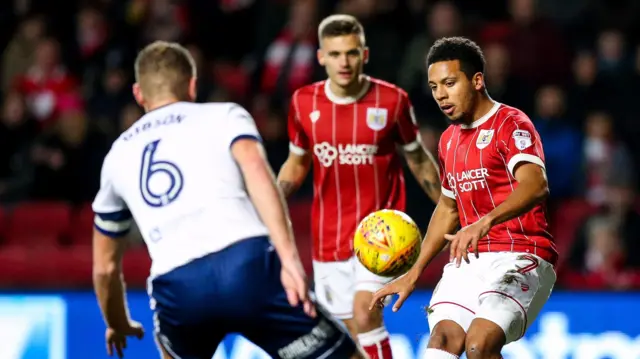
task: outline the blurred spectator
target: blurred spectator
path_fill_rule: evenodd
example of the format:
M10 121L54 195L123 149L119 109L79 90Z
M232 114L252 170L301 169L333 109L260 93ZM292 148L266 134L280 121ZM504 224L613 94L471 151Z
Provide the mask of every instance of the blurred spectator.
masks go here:
M16 77L24 75L32 64L37 44L44 34L45 28L45 24L44 19L40 16L33 16L22 22L3 54L2 63L2 91L6 93L14 83Z
M607 185L614 183L625 186L632 186L635 182L635 172L633 162L624 144L615 138L613 130L613 122L610 116L603 112L594 112L587 117L583 150L585 170L585 186L586 198L594 205L599 206L605 203L607 194Z
M281 30L266 51L260 81L260 88L262 92L268 93L281 102L300 87L307 84L311 81L311 77L316 59L315 55L317 43L317 37L315 15L315 2L311 0L301 0L292 3L288 22Z
M462 26L460 13L452 1L439 1L434 3L425 18L424 30L412 38L405 51L401 66L398 67L398 85L414 97L418 96L427 100L431 100L431 91L428 86L426 64L426 55L433 42L439 38L444 37L462 35ZM432 109L424 109L424 101L417 101L414 98L414 105L419 114L430 110L437 111L435 103L431 101Z
M173 41L180 41L185 39L188 32L188 16L186 6L177 1L169 0L155 0L151 1L141 0L132 0L134 11L138 11L142 10L144 21L143 30L143 42L146 44L156 40Z
M638 271L630 269L627 264L631 252L625 247L620 235L620 227L617 220L612 215L598 215L589 219L586 225L586 250L574 262L574 266L563 275L562 281L564 285L570 288L587 289L607 289L626 290L634 288L640 288L640 276Z
M104 19L102 15L96 8L86 7L81 9L77 16L77 28L76 39L79 49L80 57L86 60L91 58L102 50L106 43L107 37L107 27Z
M0 201L5 202L25 199L29 184L28 151L29 147L37 135L37 127L35 121L29 117L23 98L16 92L11 92L4 97L4 102L2 108L0 127Z
M39 41L36 48L34 63L29 69L27 73L17 79L17 88L26 98L29 111L40 124L42 128L46 128L56 120L58 102L60 97L67 93L74 91L77 87L76 82L68 72L66 67L62 63L60 57L60 45L54 38L47 38Z
M530 113L533 108L533 101L534 93L529 85L511 74L510 67L510 55L507 48L503 44L497 43L493 43L488 45L484 46L484 53L486 62L485 73L485 79L487 88L491 97L497 101L516 107L522 110L526 113Z
M345 13L350 14L358 18L364 26L367 45L371 50L368 63L365 70L368 74L386 81L394 81L398 74L398 61L402 59L402 53L410 35L407 30L412 29L413 24L409 15L404 10L403 2L396 0L339 0L332 13Z
M625 56L625 45L623 35L617 30L607 30L600 33L598 37L598 70L608 77L614 80L623 75L629 70L627 58Z
M59 200L65 200L76 203L82 203L92 200L99 187L99 177L103 159L109 148L109 143L107 139L102 133L95 130L88 121L81 100L71 94L60 98L60 118L55 125L52 132L43 136L34 146L31 152L31 158L35 167L34 180L32 195L34 199Z
M579 189L576 184L580 174L581 160L580 146L581 142L581 137L579 132L568 125L565 116L565 95L561 88L554 86L546 86L540 89L536 97L536 115L533 120L544 144L545 162L550 190L551 198L565 198L577 194Z
M110 135L118 135L117 128L120 111L124 105L131 101L131 87L127 86L130 82L125 71L119 68L108 68L102 75L101 86L90 99L89 103L88 112L92 119L104 132Z
M515 76L537 86L547 83L565 83L569 61L568 52L562 34L556 26L539 14L536 5L536 0L508 0L508 9L511 16L511 22L494 23L489 25L481 31L481 43L502 42L506 44L511 55L511 68Z
M583 127L584 120L588 111L597 108L604 108L606 101L607 91L602 90L606 85L598 74L597 58L591 50L580 50L573 59L572 70L573 77L568 92L569 118L577 129Z

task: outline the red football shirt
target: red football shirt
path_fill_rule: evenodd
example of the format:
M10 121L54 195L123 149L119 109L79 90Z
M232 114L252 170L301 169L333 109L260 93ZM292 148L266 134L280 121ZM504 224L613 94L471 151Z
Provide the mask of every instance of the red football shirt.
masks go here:
M368 77L360 94L354 97L340 98L333 94L329 87L329 80L302 87L293 94L289 113L288 124L291 151L298 154L311 153L313 157L314 193L312 212L313 259L320 261L343 261L353 256L353 236L359 222L368 214L379 209L405 210L405 191L402 164L396 145L401 144L407 151L415 150L419 145L418 130L408 96L402 89L380 80Z
M528 117L521 110L502 104L496 103L490 112L470 125L452 125L442 134L439 144L439 158L441 169L442 194L456 200L460 218L460 222L463 227L472 224L504 202L518 185L513 172L516 165L521 162L530 162L545 168L543 148L539 135ZM482 238L479 243L479 252L513 252L532 253L555 265L558 257L552 235L549 233L544 204L539 204L523 215L493 227L486 237Z

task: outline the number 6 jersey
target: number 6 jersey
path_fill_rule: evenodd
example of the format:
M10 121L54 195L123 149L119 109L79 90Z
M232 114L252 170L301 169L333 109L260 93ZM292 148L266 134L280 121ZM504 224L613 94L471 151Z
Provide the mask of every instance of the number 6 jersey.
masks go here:
M267 235L267 231L251 201L245 187L242 174L231 153L230 147L237 139L250 138L260 140L253 118L241 106L230 103L197 104L186 102L178 102L148 112L118 138L105 158L102 169L100 189L93 203L96 229L110 237L118 237L127 233L134 218L147 245L152 261L151 276L157 276L205 255L217 251L246 238Z

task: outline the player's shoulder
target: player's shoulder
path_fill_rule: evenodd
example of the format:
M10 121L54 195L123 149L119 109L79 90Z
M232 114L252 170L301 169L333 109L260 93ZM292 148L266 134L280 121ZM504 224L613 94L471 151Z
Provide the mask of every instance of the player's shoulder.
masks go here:
M301 87L294 91L291 98L297 101L302 100L313 97L318 95L319 91L325 87L326 80L321 80L323 81L318 81Z
M388 95L399 96L403 99L408 99L408 93L403 89L397 85L387 81L373 77L369 76L368 79L372 85L375 85L381 93L383 95L390 94Z
M233 102L207 102L205 103L192 103L193 109L200 112L205 113L220 115L227 115L232 114L237 111L246 111L241 105Z
M532 125L532 122L526 113L519 109L515 107L504 104L501 103L495 115L496 117L497 130L499 131L503 128L509 128L512 126L520 124Z

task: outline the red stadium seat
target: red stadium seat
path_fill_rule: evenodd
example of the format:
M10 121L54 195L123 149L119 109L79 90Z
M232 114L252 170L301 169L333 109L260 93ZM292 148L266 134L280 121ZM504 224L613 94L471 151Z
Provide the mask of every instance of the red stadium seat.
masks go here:
M56 286L67 288L86 288L92 286L92 247L89 245L73 245L68 247L64 247L51 258L55 265L60 276L56 281Z
M94 219L94 213L90 205L86 205L74 212L69 230L69 236L71 244L78 245L90 245L92 240L92 235Z
M18 205L13 211L10 217L6 238L8 243L12 243L19 244L23 238L28 238L45 237L49 238L52 236L59 240L66 235L70 224L71 212L70 208L66 203L58 202L30 202Z
M14 288L54 287L56 282L60 276L55 259L61 249L54 247L45 249L37 247L18 245L7 245L0 248L0 286Z
M146 281L150 272L151 260L148 254L146 246L142 245L135 245L127 250L124 255L123 262L123 271L126 283L129 287L146 288Z
M591 215L595 213L597 209L586 201L581 199L573 199L562 202L553 213L551 219L551 232L554 236L559 254L559 260L556 268L561 268L564 263L567 259L570 249L574 242L576 233L582 223Z

